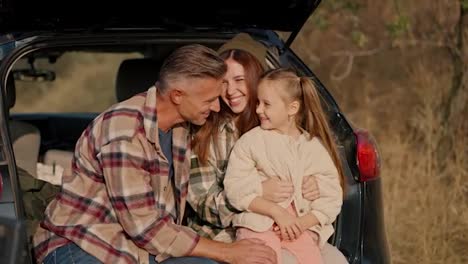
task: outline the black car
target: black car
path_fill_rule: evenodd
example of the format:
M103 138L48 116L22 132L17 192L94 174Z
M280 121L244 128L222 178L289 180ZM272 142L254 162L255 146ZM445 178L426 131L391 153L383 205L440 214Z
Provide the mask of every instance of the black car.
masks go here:
M124 1L104 7L85 1L73 5L67 2L42 1L28 2L24 0L12 1L0 1L0 82L2 99L0 103L0 256L2 263L34 263L27 245L26 230L24 223L24 205L18 181L18 167L31 167L34 171L36 162L47 163L54 156L53 166L60 159L68 160L78 138L89 123L98 115L98 111L66 113L9 113L15 99L15 85L22 81L28 81L32 83L51 82L59 78L66 80L67 76L56 76L55 71L37 66L36 61L45 59L52 65L70 52L89 52L97 54L138 54L137 58L122 60L116 76L116 96L119 101L149 87L157 79L154 75L163 59L175 48L189 43L199 43L215 49L238 33L246 32L256 39L275 49L279 55L280 60L271 62L295 69L317 83L341 152L346 181L346 193L341 213L335 223L336 231L329 242L339 248L351 263L390 263L390 258L384 223L379 157L376 145L372 138L366 131L353 126L347 119L329 92L313 73L289 47L309 16L319 6L320 0L302 0L274 2L258 1L254 4L243 0L234 2L208 3L174 1L163 6L149 3L140 3L134 6ZM66 100L71 104L82 98L64 96L61 100ZM32 141L20 142L25 137L33 137ZM282 36L290 34L284 41L278 34L280 30ZM127 90L131 83L135 90Z

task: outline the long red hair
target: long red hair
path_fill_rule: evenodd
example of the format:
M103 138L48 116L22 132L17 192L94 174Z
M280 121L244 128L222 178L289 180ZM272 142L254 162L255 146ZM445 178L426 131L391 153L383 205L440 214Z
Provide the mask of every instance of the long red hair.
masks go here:
M258 60L248 52L241 50L236 49L223 52L220 56L225 61L231 59L242 65L244 69L244 78L246 83L248 94L248 101L244 110L238 114L233 113L228 105L220 98L220 111L211 113L206 122L203 126L199 127L192 142L193 151L197 154L199 160L202 164L206 164L208 157L210 147L213 141L216 147L218 143L217 140L220 126L229 121L237 117L236 123L235 123L239 136L243 134L259 124L258 117L256 113L257 95L257 88L260 78L263 73L263 69L262 66Z

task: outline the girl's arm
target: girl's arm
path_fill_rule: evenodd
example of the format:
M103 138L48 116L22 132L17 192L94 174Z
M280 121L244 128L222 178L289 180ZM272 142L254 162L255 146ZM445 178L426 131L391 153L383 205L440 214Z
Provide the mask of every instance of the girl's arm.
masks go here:
M310 214L313 214L317 219L320 225L325 225L332 224L341 210L341 208L343 201L343 193L338 172L328 152L319 140L314 139L313 152L311 153L314 158L310 160L309 167L309 173L314 175L317 181L318 188L320 191L320 197L312 202L310 208Z
M267 216L273 219L277 218L280 214L287 213L285 209L278 205L261 197L257 197L252 200L252 201L249 206L249 211L266 216Z
M311 228L314 226L319 224L319 221L315 215L311 213L310 213L297 218L298 222L299 232L302 233ZM275 227L274 227L273 231L277 234L276 235L282 239L293 239L295 238L290 238L284 234L279 226ZM299 236L295 237L298 238L298 237Z
M260 197L256 197L249 206L249 210L255 213L263 215L268 216L274 220L280 230L280 234L283 239L290 240L295 240L309 227L305 228L303 227L310 224L311 218L306 218L302 219L292 215L285 209L277 204L264 199Z
M311 213L299 217L299 222L301 229L302 233L303 232L316 225L319 224L319 221L315 215Z
M253 147L255 139L253 139L251 133L246 133L237 141L230 155L224 180L225 193L228 200L237 210L244 211L249 211L249 206L254 199L262 196L262 179L256 168L256 163L252 154L251 148Z
M310 201L314 201L320 197L320 190L319 190L316 178L314 175L308 175L303 177L302 188L302 194L304 198Z

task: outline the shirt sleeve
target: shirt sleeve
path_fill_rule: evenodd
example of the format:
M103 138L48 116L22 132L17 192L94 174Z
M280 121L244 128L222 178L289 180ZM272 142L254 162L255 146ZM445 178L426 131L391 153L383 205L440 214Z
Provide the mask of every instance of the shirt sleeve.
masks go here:
M312 165L315 169L316 173L313 174L317 180L318 189L320 190L320 197L311 203L311 211L318 219L320 226L328 225L333 223L340 212L343 201L343 194L338 173L338 172L331 157L323 145L317 141L316 147L317 153L312 160Z
M253 144L243 136L236 143L230 156L224 181L225 188L227 197L231 204L237 209L243 211L249 211L249 204L257 197L262 197L262 191L261 178L256 168L256 164L253 158L250 148Z
M202 220L207 222L217 227L222 228L228 227L231 223L234 214L240 212L231 205L227 199L223 184L225 168L227 160L219 161L211 160L210 159L206 165L202 165L195 154L191 159L191 169L189 182L188 201L198 216Z
M199 237L195 232L188 228L175 224L170 215L162 216L156 209L158 205L152 185L150 174L146 169L150 161L147 160L141 141L136 137L131 140L120 140L111 142L102 147L98 157L101 163L103 173L106 183L108 194L116 215L125 232L134 242L138 246L155 255L162 254L178 257L188 255L193 249L198 242Z

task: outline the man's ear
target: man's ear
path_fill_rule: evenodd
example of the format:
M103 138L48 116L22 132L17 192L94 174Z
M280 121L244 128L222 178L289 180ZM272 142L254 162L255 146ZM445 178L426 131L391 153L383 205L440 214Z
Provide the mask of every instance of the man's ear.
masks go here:
M178 89L171 89L169 92L169 97L173 104L178 105L180 105L182 102L183 97L184 93L184 92Z
M290 103L288 107L288 115L291 116L296 115L300 109L300 103L298 101L294 101Z

